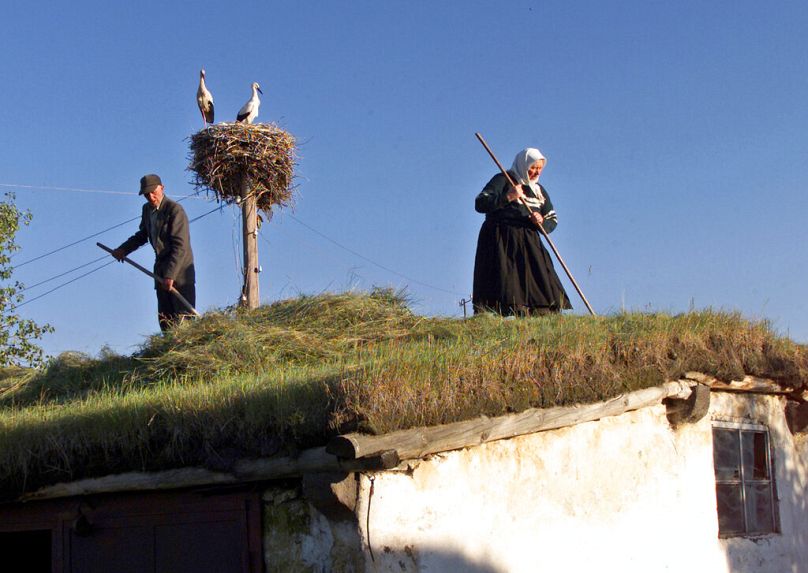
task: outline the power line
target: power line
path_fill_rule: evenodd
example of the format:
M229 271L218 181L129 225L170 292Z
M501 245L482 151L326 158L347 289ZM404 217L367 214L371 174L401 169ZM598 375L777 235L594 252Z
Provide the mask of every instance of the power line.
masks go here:
M340 248L372 264L381 269L405 279L413 283L435 290L456 296L465 296L465 295L439 287L414 279L395 270L381 264L365 256L342 244L300 220L289 213L285 214L301 225Z
M107 258L106 256L103 256L83 264L39 282L32 285L28 285L18 291L19 292L24 292L31 289L35 288L44 284L72 273L80 269L100 261Z
M29 190L63 191L100 194L123 195L134 195L134 192L127 192L106 190L88 189L63 187L43 186L26 185L7 183L0 183L0 187L24 189Z
M285 213L294 221L343 250L387 272L400 277L410 282L428 288L456 296L465 296L465 295L415 279L379 263L344 245L307 224L289 213ZM17 268L46 257L136 220L140 217L136 217L85 237L19 264L14 268ZM50 290L20 304L16 308L37 300L57 290L106 267L114 261L109 262L57 286ZM21 292L31 289L71 273L106 258L102 257L94 260L24 288ZM221 203L211 210L188 221L192 223L224 208L225 203ZM189 195L178 199L178 201L194 196ZM0 183L0 186L11 186L9 185Z
M43 254L15 265L15 270L23 266L54 254L112 230L140 219L140 215L118 224L87 236ZM223 207L223 203L207 213L188 222L191 222L197 220ZM194 195L189 195L178 198L177 203Z
M48 186L27 185L11 183L0 183L0 187L30 190L57 191L78 192L85 193L130 196L135 196L140 193L97 189L92 189L68 187ZM182 196L179 200L187 198L192 198L205 199L194 194L192 195Z
M105 263L100 266L55 287L50 290L35 297L27 300L14 307L15 309L35 301L56 291L74 282L108 266L116 261L112 260Z
M136 217L98 232L77 240L73 242L53 250L18 264L14 268L15 270L21 267L61 251L112 230L132 222L140 218L141 217Z
M438 291L457 296L464 296L459 293L429 284L410 277L377 262L351 249L305 223L289 213L285 213L291 218L298 223L336 246L373 265L385 271L393 274L413 283ZM66 249L137 220L139 216L128 220L82 238L43 254L15 265L16 269ZM14 187L28 189L52 190L123 195L135 195L135 193L81 188L23 185L4 183L0 183L0 187ZM25 290L35 287L75 271L92 263L90 262L26 288ZM215 208L189 221L189 223L196 221L218 210L222 210L225 204L222 203ZM178 202L188 198L202 198L197 195L186 195L177 199Z
M225 205L224 202L213 209L201 215L189 220L189 223L192 223L201 219L213 213L214 212L223 210L223 209Z
M27 300L14 307L18 308L54 292L59 289L91 274L117 261L112 260L107 262L100 266L61 284L42 294ZM79 266L55 276L51 277L24 289L20 292L27 290L56 279L99 261L108 258L104 256ZM224 207L220 205L215 208L199 216L188 221L190 223L197 221Z

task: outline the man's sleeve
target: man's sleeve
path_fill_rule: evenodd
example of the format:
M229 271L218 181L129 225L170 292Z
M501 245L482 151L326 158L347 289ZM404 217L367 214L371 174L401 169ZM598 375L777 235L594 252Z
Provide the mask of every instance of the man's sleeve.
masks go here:
M148 241L148 235L146 227L146 219L145 208L141 217L139 229L136 233L131 236L118 247L120 249L127 255L137 249Z

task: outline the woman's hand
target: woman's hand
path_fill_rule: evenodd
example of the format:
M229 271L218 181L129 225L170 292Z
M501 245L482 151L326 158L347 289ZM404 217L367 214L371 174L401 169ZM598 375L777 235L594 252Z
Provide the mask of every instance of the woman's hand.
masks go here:
M544 220L543 216L538 212L533 211L535 212L531 212L530 217L533 222L538 225L542 224Z
M511 187L511 188L506 195L507 201L512 202L525 197L523 192L520 187Z

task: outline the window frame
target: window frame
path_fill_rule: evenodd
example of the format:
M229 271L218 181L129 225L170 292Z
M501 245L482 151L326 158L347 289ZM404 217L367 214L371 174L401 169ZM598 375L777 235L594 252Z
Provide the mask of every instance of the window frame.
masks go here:
M711 435L713 439L713 466L717 497L718 493L718 485L737 486L740 491L743 522L743 531L721 532L719 518L719 538L745 537L749 538L766 536L780 533L780 526L775 472L774 453L769 428L762 424L750 422L733 422L721 420L712 420ZM739 473L738 479L720 479L716 474L714 433L715 429L734 431L738 436L738 446L737 457ZM768 479L747 478L745 474L745 466L743 456L743 431L760 432L765 436L765 461ZM767 531L749 531L749 519L747 503L747 486L766 484L771 507L770 524L771 529ZM717 517L719 512L718 499L716 496L716 511Z

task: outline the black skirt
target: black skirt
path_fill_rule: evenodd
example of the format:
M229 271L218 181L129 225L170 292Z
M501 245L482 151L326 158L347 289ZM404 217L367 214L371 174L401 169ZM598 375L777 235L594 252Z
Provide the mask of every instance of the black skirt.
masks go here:
M541 238L535 228L493 222L486 220L480 229L475 260L473 292L472 299L475 313L491 311L506 315L538 315L572 308L568 297L555 271L549 254L542 244Z

